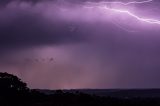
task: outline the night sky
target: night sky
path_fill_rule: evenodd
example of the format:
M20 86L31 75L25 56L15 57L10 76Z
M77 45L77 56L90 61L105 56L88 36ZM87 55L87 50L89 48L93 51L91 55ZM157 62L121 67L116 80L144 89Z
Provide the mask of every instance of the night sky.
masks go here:
M160 88L160 4L159 0L150 1L150 2L126 5L113 3L102 3L105 1L97 0L20 0L1 0L0 3L0 72L7 72L15 74L27 83L30 88L53 89L65 89L88 88ZM135 15L142 18L136 18L124 12L113 11L103 7L107 5L110 9L118 9L132 12ZM155 19L157 22L150 21L148 22L140 20L143 18L148 19ZM133 1L131 0L120 0L125 3ZM108 0L108 2L113 2L113 0ZM139 1L143 0L136 0Z

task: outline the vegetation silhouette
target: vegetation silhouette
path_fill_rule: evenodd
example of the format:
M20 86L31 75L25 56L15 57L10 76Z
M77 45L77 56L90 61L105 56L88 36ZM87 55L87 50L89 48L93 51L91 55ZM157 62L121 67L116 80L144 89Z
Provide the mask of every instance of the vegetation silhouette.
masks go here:
M158 97L150 97L146 98L138 97L129 98L111 97L105 97L93 95L91 95L79 92L79 91L73 93L64 91L62 90L57 90L52 94L45 94L40 92L40 90L36 90L30 89L28 88L26 83L22 82L17 76L11 74L5 73L0 73L0 106L122 106L160 106L160 98Z
M6 73L0 73L0 82L1 86L0 89L0 93L3 94L5 93L5 96L7 94L8 95L9 94L21 92L25 92L29 90L29 88L27 88L27 84L23 82L16 76ZM9 92L4 92L7 91Z

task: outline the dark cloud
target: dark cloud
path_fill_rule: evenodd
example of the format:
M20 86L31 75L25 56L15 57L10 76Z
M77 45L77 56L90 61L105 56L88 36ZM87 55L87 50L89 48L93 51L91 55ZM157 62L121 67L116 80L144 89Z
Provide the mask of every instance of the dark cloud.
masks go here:
M7 48L11 49L12 48L21 48L38 46L45 45L50 45L55 44L55 45L59 44L68 43L73 43L80 42L84 40L84 37L82 36L75 30L73 25L67 22L60 22L64 20L59 20L55 18L53 19L57 21L51 22L50 22L44 19L43 18L41 15L29 13L23 13L27 11L22 11L17 13L19 14L9 17L12 18L12 17L15 19L3 19L6 21L4 22L1 21L0 28L0 48L2 49ZM17 11L12 11L15 12Z
M116 15L113 13L106 13L96 8L90 9L83 8L81 5L77 5L77 1L69 0L72 4L58 3L64 0L58 0L53 2L47 2L44 0L26 0L22 1L18 0L14 1L9 0L7 1L1 1L1 4L5 5L0 11L0 66L2 71L6 71L17 74L33 88L86 88L108 88L151 87L159 87L160 63L160 48L159 35L160 33L158 25L149 24L145 23L141 23L135 19L129 18L125 14L121 15Z
M7 3L16 2L28 2L35 3L47 1L56 1L54 0L2 0L1 2L0 0L0 5L2 5L3 6L9 4Z

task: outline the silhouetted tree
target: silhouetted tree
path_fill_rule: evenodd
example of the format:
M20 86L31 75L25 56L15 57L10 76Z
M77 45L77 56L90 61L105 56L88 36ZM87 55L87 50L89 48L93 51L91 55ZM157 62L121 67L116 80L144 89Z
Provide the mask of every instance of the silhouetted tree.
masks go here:
M28 97L29 92L29 88L27 88L27 84L23 82L16 76L5 72L5 73L0 72L0 98L2 101L0 102L4 102L2 103L6 105L11 104L16 104L24 102L26 97Z
M27 87L27 84L21 81L18 77L11 74L9 74L5 72L6 73L0 73L0 92L1 94L5 94L5 95L9 93L10 96L12 93L23 92L29 90Z

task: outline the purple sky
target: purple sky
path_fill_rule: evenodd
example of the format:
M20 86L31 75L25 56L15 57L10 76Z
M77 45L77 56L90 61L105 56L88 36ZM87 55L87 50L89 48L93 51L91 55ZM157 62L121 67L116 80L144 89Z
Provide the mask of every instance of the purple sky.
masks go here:
M160 88L160 83L160 24L152 24L140 21L126 14L117 13L112 11L106 11L105 9L96 7L88 8L87 0L13 0L5 0L5 2L0 0L0 72L6 72L13 73L19 76L23 81L27 82L29 87L34 88L56 89L87 88ZM128 10L139 16L160 20L160 16L158 7L160 6L158 0L150 3L126 6L118 5L109 5L113 8L119 8ZM97 0L93 2L95 3L101 2Z

